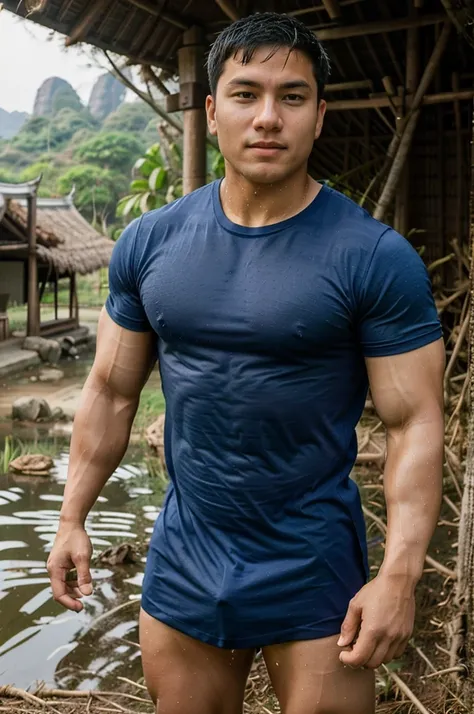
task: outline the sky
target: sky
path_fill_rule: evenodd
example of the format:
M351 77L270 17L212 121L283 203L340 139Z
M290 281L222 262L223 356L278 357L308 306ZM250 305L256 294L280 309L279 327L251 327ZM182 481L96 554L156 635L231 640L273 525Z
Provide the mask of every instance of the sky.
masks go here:
M70 82L83 101L87 102L93 85L98 76L104 72L105 63L101 68L89 54L87 48L82 50L77 47L64 48L64 37L58 34L52 34L49 30L30 21L22 19L5 10L0 10L0 107L8 111L21 111L32 112L36 91L44 80L52 76L58 76Z

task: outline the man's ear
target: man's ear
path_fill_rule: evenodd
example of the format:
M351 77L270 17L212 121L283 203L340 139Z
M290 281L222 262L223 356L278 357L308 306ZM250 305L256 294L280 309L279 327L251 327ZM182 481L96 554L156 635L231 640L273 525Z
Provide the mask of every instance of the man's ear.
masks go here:
M323 99L319 101L318 113L318 117L316 126L315 137L315 142L320 137L322 130L326 113L327 107L327 102Z
M215 98L211 95L206 96L206 104L205 104L207 119L209 133L213 136L217 136L216 108L215 103Z

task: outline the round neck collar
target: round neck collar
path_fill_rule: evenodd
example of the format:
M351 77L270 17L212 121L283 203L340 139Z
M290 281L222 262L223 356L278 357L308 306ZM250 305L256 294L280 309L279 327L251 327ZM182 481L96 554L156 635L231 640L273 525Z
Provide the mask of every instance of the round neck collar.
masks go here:
M299 222L307 220L309 214L310 214L324 202L331 189L324 184L319 192L309 205L295 215L276 223L257 227L250 227L235 223L228 218L223 209L220 196L220 189L223 179L214 181L212 189L212 198L215 215L218 222L226 231L248 237L259 237L268 235L282 231Z

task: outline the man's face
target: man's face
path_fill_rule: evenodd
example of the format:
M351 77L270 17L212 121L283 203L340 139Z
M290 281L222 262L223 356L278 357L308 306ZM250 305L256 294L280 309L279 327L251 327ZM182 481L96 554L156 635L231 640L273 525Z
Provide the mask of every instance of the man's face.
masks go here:
M267 60L271 48L264 47L256 52L250 63L241 65L241 54L227 60L214 97L208 96L206 103L209 130L211 134L218 137L219 147L227 163L237 172L253 183L268 184L285 180L306 164L314 143L321 133L326 107L325 101L318 102L316 81L312 64L309 58L297 51L290 52L286 47L278 50L272 58Z

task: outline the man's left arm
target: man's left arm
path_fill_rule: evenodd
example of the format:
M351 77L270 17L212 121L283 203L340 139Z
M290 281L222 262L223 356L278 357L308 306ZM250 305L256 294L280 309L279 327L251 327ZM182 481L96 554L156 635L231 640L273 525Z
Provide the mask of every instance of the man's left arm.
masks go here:
M351 602L341 630L340 646L344 648L340 656L342 662L353 667L375 668L401 656L412 633L415 613L415 588L422 575L426 552L438 520L442 494L442 475L444 440L443 378L445 363L445 353L442 339L412 351L385 357L368 357L366 362L371 392L375 407L386 428L387 436L387 456L384 474L384 486L387 510L387 533L384 560L377 576L360 590Z

